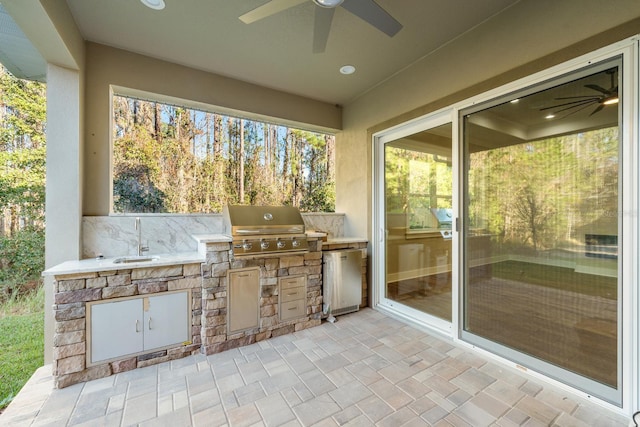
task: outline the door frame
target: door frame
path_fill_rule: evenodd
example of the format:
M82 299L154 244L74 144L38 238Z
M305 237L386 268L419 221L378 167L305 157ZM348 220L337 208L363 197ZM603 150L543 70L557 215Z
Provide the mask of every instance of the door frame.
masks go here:
M373 220L373 229L374 241L372 247L374 259L382 261L373 263L373 278L372 306L384 311L391 315L416 324L452 338L453 331L457 330L458 308L457 300L459 287L457 283L458 272L457 255L458 234L452 226L452 322L447 321L401 304L385 297L386 283L386 240L385 217L385 185L384 178L385 174L384 153L385 145L400 138L450 123L452 127L452 209L454 218L457 218L459 196L457 196L458 181L458 157L457 142L455 138L457 126L457 115L454 109L450 107L415 119L391 128L384 130L373 135L373 207L374 211Z

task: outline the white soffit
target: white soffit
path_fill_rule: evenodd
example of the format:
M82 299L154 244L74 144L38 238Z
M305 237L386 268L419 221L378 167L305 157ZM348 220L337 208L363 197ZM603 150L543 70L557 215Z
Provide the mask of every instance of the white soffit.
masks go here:
M28 39L13 19L7 12L4 7L0 3L0 61L15 77L26 79L40 81L45 81L46 75L46 63L44 59Z

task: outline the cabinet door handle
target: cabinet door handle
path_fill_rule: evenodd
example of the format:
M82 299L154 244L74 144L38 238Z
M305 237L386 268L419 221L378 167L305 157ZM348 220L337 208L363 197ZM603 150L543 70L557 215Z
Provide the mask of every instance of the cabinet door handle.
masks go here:
M139 320L136 319L135 326L135 332L138 333L140 332L139 327Z
M151 330L152 328L152 319L153 318L149 317L148 324L148 329Z

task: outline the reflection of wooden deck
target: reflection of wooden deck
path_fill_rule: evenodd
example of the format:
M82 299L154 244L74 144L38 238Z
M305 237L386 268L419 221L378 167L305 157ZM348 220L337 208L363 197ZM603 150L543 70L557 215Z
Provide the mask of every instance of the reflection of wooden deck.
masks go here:
M451 275L449 271L441 274L422 277L415 279L405 280L388 284L388 298L392 299L408 306L448 321L452 320L451 287Z
M492 278L479 281L470 287L468 297L469 305L468 330L476 334L608 385L615 386L617 381L617 300L587 295L510 280Z
M588 295L526 283L522 281L502 279L495 277L474 278L468 292L468 331L475 334L595 380L615 387L617 380L617 300L600 296ZM388 284L388 297L408 306L447 320L451 320L451 287L449 278L447 286L433 286L436 276ZM397 294L398 287L414 286L413 291Z

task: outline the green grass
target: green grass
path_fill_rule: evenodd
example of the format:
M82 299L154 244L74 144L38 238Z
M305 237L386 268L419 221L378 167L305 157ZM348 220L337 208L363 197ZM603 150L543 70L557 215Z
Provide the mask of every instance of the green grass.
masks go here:
M42 288L37 291L22 297L5 302L0 305L0 411L7 406L35 371L43 365L44 317L43 303L44 295Z
M492 265L493 275L502 278L547 287L611 299L617 299L617 279L615 278L590 274L576 273L573 269L515 261L504 261Z

